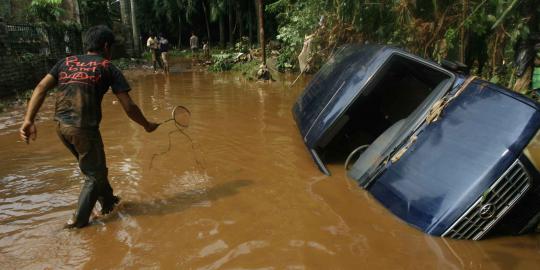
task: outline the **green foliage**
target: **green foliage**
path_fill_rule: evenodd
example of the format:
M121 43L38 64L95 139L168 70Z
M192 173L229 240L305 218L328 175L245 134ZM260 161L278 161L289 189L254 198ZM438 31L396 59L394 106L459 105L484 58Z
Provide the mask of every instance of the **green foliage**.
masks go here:
M458 36L458 32L453 28L448 28L444 35L445 40L448 45L448 49L452 49L454 48L454 44L456 44L456 41Z
M37 54L25 52L26 53L24 53L20 55L19 56L20 61L24 63L28 63L35 62L36 58L42 58L44 57L39 54Z
M233 54L230 54L226 53L224 54L220 54L212 55L213 64L209 67L209 71L215 72L219 72L228 71L232 69L233 65Z
M231 70L235 72L239 72L240 73L246 78L249 80L255 80L257 77L257 72L261 63L261 62L254 60L246 62L242 62L234 64Z
M112 60L112 63L118 68L122 70L125 70L130 68L131 64L132 64L130 59L128 58L118 58L120 59L116 59Z
M303 1L283 0L279 0L265 7L267 12L275 15L280 24L278 31L277 39L280 40L283 45L277 60L277 68L281 71L293 69L296 67L297 60L296 58L302 47L305 36L312 33L318 27L318 23L325 14L325 9L328 5L326 0L309 0Z
M483 61L484 67L480 75L512 88L514 72L513 65L516 43L527 38L532 31L540 31L539 25L530 30L532 13L540 14L540 7L535 0L473 0L461 1L439 0L375 0L369 1L347 0L278 0L266 7L267 13L275 15L279 24L277 37L283 44L277 60L277 66L280 71L294 68L297 62L296 58L302 49L302 43L306 35L314 34L316 43L315 56L323 61L339 46L345 43L370 43L395 45L426 58L432 57L438 61L443 59L458 60L471 64L472 70L479 72L478 61ZM480 54L486 55L482 58L478 58Z
M47 31L51 35L59 39L63 39L64 33L67 31L74 31L72 30L80 31L81 27L77 22L64 20L61 18L67 13L62 7L62 0L32 0L27 13L27 21L32 22L37 26L41 27ZM26 60L26 58L31 58L33 56L23 55L21 60Z
M287 46L281 50L279 55L278 55L276 63L276 67L280 72L284 72L288 70L293 70L296 66L296 62L297 50L296 48L291 46Z
M110 26L112 25L112 21L108 6L108 0L79 0L79 5L81 17L81 22L84 28L86 29L92 26L97 25L104 24Z
M146 15L152 15L163 20L164 17L167 22L172 23L177 21L178 16L185 16L189 20L192 14L196 10L195 7L196 1L192 0L154 0L148 1L141 1L144 6L151 8L146 10L149 14ZM144 3L148 3L146 6Z
M249 39L246 37L242 37L239 42L236 43L234 47L234 48L236 52L247 53L249 52L250 46Z
M64 15L65 11L61 6L63 0L32 0L28 11L29 20L37 20L37 22L49 23L53 23L59 21L61 16Z
M221 17L226 15L226 7L227 1L225 0L211 0L209 1L210 7L210 20L214 22L218 20Z
M209 71L216 72L232 71L240 73L250 80L256 78L256 74L259 67L261 63L256 60L244 61L246 62L238 61L235 62L235 58L238 53L223 53L212 55L212 60L213 64L208 68Z
M177 33L180 29L179 21L183 23L190 23L195 19L195 15L200 15L202 11L201 1L193 0L138 0L136 14L138 22L140 26L141 33L158 33L163 31L167 36L173 33Z
M152 57L151 52L147 50L143 52L142 55L143 59L148 60L146 61L151 61Z

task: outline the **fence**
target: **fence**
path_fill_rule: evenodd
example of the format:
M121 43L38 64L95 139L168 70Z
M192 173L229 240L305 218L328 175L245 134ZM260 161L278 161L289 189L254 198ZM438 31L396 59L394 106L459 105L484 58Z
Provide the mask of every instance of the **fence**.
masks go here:
M75 28L66 28L62 29L32 25L28 25L6 24L0 16L0 98L4 96L10 95L19 91L33 88L54 64L59 59L71 54L76 54L81 53L82 49L81 32Z
M82 51L81 32L76 29L68 29L60 30L31 25L20 25L6 24L7 33L7 37L6 41L8 50L12 56L20 56L26 54L38 54L52 58L58 59L67 55L79 53Z

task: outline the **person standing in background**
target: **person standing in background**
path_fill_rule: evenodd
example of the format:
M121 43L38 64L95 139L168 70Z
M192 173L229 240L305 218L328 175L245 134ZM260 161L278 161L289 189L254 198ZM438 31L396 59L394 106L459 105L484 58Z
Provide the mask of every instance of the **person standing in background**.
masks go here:
M203 52L204 58L205 60L209 60L211 58L210 55L210 47L209 49L208 41L203 41Z
M192 52L192 56L194 57L196 52L197 52L198 46L198 38L195 34L194 32L191 33L190 42L190 47Z
M159 44L158 40L155 34L151 33L147 41L147 46L150 50L154 72L155 73L157 73L157 65L159 65L163 70L163 66L160 59Z
M159 37L159 49L161 53L161 58L163 62L163 66L165 74L168 74L169 72L169 68L168 61L167 57L169 48L169 43L167 39L162 35L164 34L160 34Z

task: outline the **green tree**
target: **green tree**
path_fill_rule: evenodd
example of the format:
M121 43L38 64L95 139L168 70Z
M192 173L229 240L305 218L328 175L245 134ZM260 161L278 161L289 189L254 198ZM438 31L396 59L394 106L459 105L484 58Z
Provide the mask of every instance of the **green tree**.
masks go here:
M112 27L112 21L110 12L108 6L108 0L79 0L79 6L81 18L81 23L84 29L88 28L95 25L104 24Z
M30 21L38 22L43 23L55 23L61 21L61 17L65 14L65 10L61 6L63 0L32 0L29 8L28 19Z

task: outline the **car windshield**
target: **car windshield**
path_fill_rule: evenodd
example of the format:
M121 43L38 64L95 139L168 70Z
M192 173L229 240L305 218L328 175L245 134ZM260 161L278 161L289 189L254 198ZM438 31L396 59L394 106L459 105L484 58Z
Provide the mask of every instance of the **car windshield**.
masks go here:
M369 184L381 170L393 154L407 142L408 138L418 130L425 121L425 118L432 105L443 96L451 86L452 80L447 79L440 82L437 86L423 102L406 118L396 122L382 133L362 154L355 163L349 173L352 178L358 180L362 183Z

